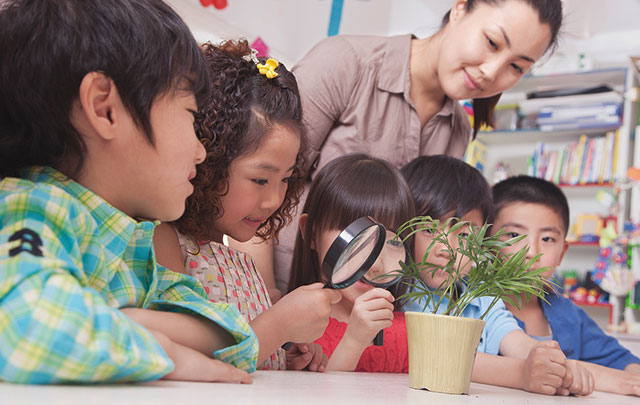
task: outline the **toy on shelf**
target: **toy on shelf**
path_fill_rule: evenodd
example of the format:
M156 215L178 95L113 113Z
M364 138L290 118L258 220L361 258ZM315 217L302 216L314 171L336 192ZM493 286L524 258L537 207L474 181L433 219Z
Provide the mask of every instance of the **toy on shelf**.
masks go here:
M588 293L586 288L584 287L578 287L572 292L571 292L570 296L573 301L577 303L586 303L587 301L587 297Z
M578 241L584 243L597 243L599 240L603 222L600 216L595 214L581 214L577 216L575 226L575 234Z
M573 270L567 270L562 272L563 284L563 291L566 297L570 297L571 293L578 288L578 280L577 271Z
M620 237L616 234L614 226L610 223L602 233L601 244L599 255L591 274L592 279L603 290L609 293L609 300L612 305L613 310L612 321L609 329L616 331L620 331L625 328L622 323L626 297L637 281L628 265L629 257L627 253L629 240L627 232L623 233ZM628 225L625 230L629 229Z

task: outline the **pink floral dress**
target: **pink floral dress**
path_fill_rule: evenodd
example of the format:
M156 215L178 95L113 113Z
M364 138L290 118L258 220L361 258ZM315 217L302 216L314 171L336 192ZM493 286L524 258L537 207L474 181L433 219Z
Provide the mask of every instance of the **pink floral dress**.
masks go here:
M250 321L272 305L264 282L251 257L245 253L218 243L202 241L197 244L178 232L178 237L185 261L185 266L188 274L196 278L203 286L210 300L214 302L224 302L235 304L242 315ZM264 370L286 370L286 355L284 349L280 348L257 368Z

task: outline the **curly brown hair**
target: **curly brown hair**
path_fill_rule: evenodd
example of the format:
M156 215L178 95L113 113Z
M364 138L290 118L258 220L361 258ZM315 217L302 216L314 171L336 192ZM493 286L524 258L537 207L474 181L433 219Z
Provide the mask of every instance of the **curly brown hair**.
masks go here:
M264 239L277 237L278 232L291 220L293 211L298 202L305 182L302 170L302 157L306 144L306 133L302 120L302 106L295 76L281 63L276 69L278 76L271 80L260 74L255 63L250 60L251 50L247 40L224 41L220 46L207 43L201 46L208 68L213 90L206 104L197 114L195 124L196 132L207 152L205 161L198 167L197 174L193 181L194 193L187 199L185 214L174 223L178 231L196 241L212 241L216 234L214 223L224 215L221 199L228 191L231 162L238 157L256 151L263 137L275 127L286 127L298 135L301 143L292 175L282 204L257 230L256 235Z

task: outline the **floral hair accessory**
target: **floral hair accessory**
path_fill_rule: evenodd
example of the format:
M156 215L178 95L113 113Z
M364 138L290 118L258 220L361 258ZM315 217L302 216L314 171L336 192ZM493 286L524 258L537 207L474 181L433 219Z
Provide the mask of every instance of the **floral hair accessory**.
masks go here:
M256 65L258 69L260 74L265 75L268 79L272 79L278 76L278 73L274 70L280 65L275 59L269 58L264 64L258 63Z
M246 55L245 54L242 58L247 61L255 63L256 65L259 64L259 61L257 57L258 51L255 49L251 48L250 50L250 54Z

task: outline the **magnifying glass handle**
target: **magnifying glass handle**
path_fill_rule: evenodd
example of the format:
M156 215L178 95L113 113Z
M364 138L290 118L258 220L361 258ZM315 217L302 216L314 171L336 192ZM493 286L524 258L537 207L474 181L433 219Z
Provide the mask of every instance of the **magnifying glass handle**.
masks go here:
M373 344L376 346L383 346L383 330L380 330L373 340Z

